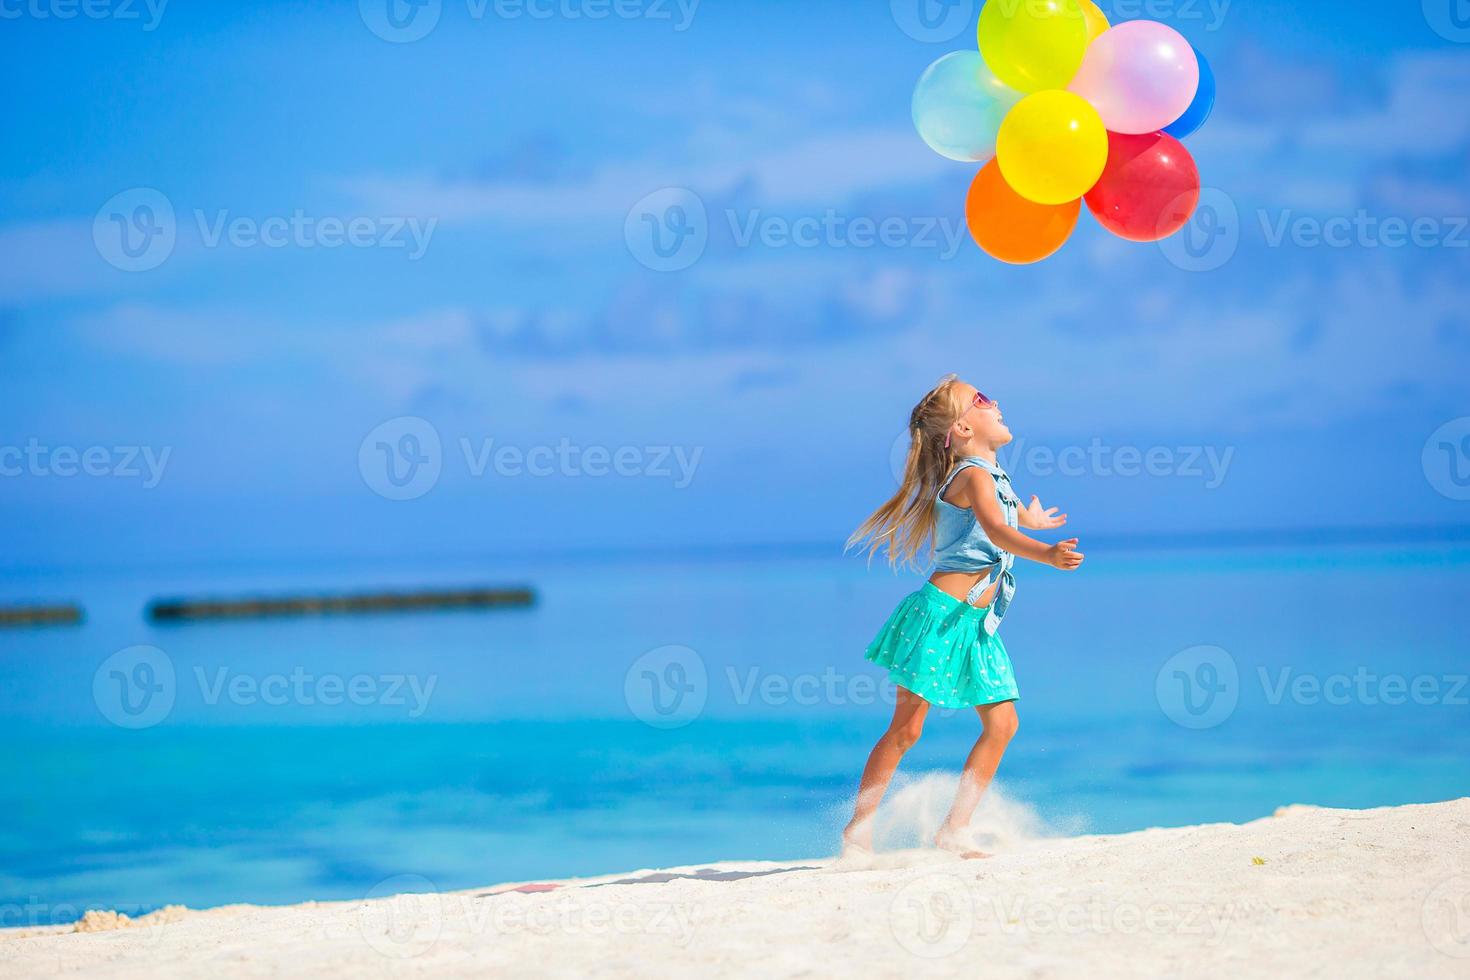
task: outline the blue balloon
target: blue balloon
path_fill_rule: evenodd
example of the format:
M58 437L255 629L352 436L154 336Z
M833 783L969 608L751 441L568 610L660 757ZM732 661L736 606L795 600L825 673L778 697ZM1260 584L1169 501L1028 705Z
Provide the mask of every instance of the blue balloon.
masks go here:
M912 107L914 123L920 135L933 150L952 160L980 163L988 161L995 155L996 137L1002 121L1023 95L998 80L977 50L951 53L934 62L923 74L914 92Z
M1213 109L1216 98L1216 82L1214 74L1204 55L1194 48L1199 64L1199 86L1195 96L1187 110L1174 122L1163 129L1164 133L1181 140L1198 131L1208 119Z

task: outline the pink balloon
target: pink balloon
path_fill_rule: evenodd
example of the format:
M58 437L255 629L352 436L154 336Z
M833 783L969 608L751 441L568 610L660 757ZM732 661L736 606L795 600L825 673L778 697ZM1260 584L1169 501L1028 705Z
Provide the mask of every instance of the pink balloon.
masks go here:
M1174 29L1151 20L1128 21L1104 32L1088 48L1082 66L1068 88L1088 101L1097 109L1108 131L1126 134L1144 134L1160 130L1179 118L1191 105L1200 83L1199 62L1190 44Z

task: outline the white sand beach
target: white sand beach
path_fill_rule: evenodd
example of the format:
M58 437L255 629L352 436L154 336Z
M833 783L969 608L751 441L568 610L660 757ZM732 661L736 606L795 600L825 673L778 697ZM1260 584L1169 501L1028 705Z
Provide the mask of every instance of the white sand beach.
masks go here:
M828 859L774 863L728 863L571 881L507 885L453 894L391 896L415 886L413 878L386 881L374 900L274 908L235 906L199 912L174 909L125 924L95 913L84 931L14 930L0 938L0 975L118 977L588 976L759 975L763 976L1352 977L1470 978L1470 804L1467 800L1356 811L1293 806L1246 825L1224 824L1036 841L984 861L962 861L928 850L885 854L866 870L845 869Z

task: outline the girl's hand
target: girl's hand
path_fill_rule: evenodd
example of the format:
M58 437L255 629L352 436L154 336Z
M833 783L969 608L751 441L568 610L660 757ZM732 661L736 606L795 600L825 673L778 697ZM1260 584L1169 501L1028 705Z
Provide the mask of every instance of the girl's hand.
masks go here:
M1072 571L1080 567L1084 559L1084 555L1076 550L1078 539L1074 538L1059 542L1048 549L1046 555L1046 562L1056 568L1065 571Z
M1037 496L1033 495L1029 506L1019 511L1018 516L1018 522L1022 528L1037 530L1046 530L1053 529L1063 526L1068 518L1066 514L1057 515L1058 507L1044 508Z

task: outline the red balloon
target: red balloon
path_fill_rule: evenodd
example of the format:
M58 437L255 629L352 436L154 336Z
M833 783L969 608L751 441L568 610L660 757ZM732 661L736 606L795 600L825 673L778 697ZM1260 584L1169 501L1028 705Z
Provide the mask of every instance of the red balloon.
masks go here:
M1198 203L1200 192L1199 172L1191 155L1177 139L1164 133L1129 135L1109 132L1109 157L1102 176L1085 197L1088 208L1106 229L1119 237L1136 242L1154 242L1174 234L1188 222Z

